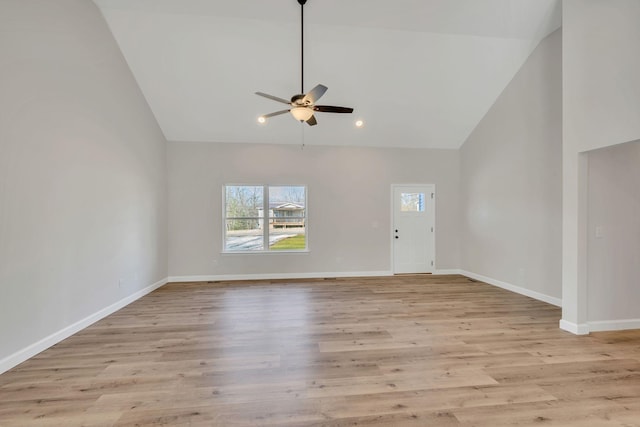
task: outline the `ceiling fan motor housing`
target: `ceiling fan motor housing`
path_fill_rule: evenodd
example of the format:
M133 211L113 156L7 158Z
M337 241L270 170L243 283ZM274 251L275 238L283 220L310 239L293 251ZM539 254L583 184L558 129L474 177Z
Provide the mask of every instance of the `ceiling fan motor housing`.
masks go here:
M311 104L307 101L308 102L303 102L303 100L305 96L305 94L296 94L298 95L294 95L291 99L291 104L294 105L303 106Z

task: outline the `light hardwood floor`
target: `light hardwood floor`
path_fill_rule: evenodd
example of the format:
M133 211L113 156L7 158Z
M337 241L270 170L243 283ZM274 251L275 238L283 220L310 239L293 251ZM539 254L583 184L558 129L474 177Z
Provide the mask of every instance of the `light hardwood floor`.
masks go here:
M460 276L422 276L351 279L169 284L0 376L0 426L134 426L138 425L203 426L539 426L640 426L640 331L601 333L578 337L557 329L561 309Z

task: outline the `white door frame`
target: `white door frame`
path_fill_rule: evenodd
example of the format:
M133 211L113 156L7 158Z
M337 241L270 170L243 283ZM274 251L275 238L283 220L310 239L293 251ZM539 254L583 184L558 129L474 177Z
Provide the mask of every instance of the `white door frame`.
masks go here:
M389 233L390 239L390 257L391 273L396 275L395 270L394 241L395 211L395 189L398 187L410 187L414 186L419 187L432 187L433 198L430 199L433 206L433 240L432 245L433 261L429 273L435 273L436 269L436 261L437 257L436 250L436 234L437 230L436 223L436 185L434 184L423 183L419 184L411 183L406 184L391 184L391 197L390 195L391 202L391 220Z

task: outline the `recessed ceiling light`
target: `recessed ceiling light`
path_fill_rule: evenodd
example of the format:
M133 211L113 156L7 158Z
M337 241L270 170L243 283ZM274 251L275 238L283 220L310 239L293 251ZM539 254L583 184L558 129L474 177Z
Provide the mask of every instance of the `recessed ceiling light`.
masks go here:
M364 124L363 120L358 120L355 122L355 126L359 128L361 128L365 125Z
M257 123L264 124L266 122L266 118L264 116L260 116L261 117L258 117L257 121L259 122Z

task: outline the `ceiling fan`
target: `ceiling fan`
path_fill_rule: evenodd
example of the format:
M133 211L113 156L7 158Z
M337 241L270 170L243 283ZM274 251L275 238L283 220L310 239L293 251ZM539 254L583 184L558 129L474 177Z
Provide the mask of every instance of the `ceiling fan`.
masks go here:
M256 92L257 95L285 104L289 105L291 108L264 115L258 118L259 122L264 123L268 118L290 112L295 119L314 127L317 123L314 112L340 113L352 113L354 108L322 105L316 105L316 103L324 94L328 88L320 83L308 92L304 94L304 6L308 0L297 0L301 7L301 94L297 94L291 97L290 102L285 99L261 92Z

